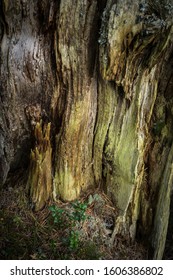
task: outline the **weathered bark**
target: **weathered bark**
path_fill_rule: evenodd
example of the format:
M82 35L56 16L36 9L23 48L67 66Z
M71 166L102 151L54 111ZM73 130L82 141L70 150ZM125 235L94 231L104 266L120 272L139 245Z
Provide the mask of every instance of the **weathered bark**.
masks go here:
M30 164L28 180L27 187L29 189L31 198L31 203L33 204L35 211L37 211L43 208L50 197L51 197L52 193L52 150L50 140L50 122L48 125L44 125L44 127L42 127L42 122L36 124L35 131L36 146L34 150L31 151Z
M134 240L138 234L149 239L154 250L154 258L158 259L162 257L166 237L173 177L172 165L173 159L173 136L172 132L173 124L172 68L173 62L173 29L172 25L173 1L169 1L119 0L89 1L85 0L65 1L35 1L31 0L13 1L2 0L1 5L1 39L0 113L0 179L3 185L8 174L28 162L31 149L33 150L28 182L36 209L40 209L51 195L52 187L54 199L72 200L78 197L83 190L100 185L120 209L120 215L117 221L114 233L120 233ZM34 133L36 124L42 120L43 126L51 123L50 139L45 144L43 134L39 143L35 143ZM40 154L43 160L39 164Z
M75 5L70 1L60 1L59 17L57 22L56 43L56 62L59 69L58 73L59 79L59 92L64 94L65 101L60 131L59 131L56 144L57 146L55 162L55 169L54 188L55 194L59 194L64 200L72 200L79 196L80 192L88 187L94 185L93 162L93 150L94 128L96 119L97 101L96 57L96 52L98 32L98 12L97 1L75 1Z
M44 118L44 122L51 122L51 100L53 95L56 90L56 76L52 50L54 32L53 29L53 23L50 15L53 3L54 5L54 12L56 12L56 6L53 2L45 1L19 1L15 1L0 1L1 5L1 47L0 51L1 61L1 78L0 89L1 95L0 110L1 114L0 123L1 138L0 145L0 177L1 183L5 182L8 172L21 167L26 162L29 157L29 151L33 145L32 140L33 129L37 121Z
M173 45L171 12L173 7L165 2L156 5L152 2L145 3L137 1L114 1L108 1L104 14L104 23L101 30L100 45L100 61L102 77L109 83L113 81L115 84L106 89L107 102L103 101L101 105L100 112L110 111L105 116L104 122L98 117L98 134L104 130L106 142L102 140L100 148L103 152L103 172L108 193L113 196L122 211L122 215L118 219L115 231L123 233L135 239L137 227L139 232L148 237L152 231L156 258L162 258L169 214L170 197L172 182L172 124L172 98L171 94L172 88L172 50ZM103 96L100 92L100 101Z

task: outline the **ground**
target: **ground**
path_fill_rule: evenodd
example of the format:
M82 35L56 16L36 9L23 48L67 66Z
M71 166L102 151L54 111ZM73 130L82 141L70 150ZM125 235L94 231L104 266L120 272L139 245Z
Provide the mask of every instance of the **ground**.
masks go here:
M112 203L102 191L98 189L94 192L89 191L83 195L80 199L71 203L64 203L61 201L56 202L49 201L48 205L42 210L38 212L33 212L28 200L28 190L24 187L26 186L23 172L20 174L11 176L1 192L0 207L0 259L13 259L22 260L31 259L35 260L40 259L58 259L76 259L74 260L84 259L148 259L148 254L147 249L140 243L129 244L119 236L112 242L112 235L118 210L114 207Z

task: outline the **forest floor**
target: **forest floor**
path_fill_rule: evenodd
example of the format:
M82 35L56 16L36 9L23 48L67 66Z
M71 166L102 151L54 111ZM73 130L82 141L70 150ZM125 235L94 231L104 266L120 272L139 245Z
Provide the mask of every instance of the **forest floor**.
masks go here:
M36 213L32 211L28 201L28 193L25 187L26 183L22 176L12 176L7 183L1 192L0 205L0 259L11 260L26 260L30 259L35 260L63 260L67 259L72 260L95 260L93 259L109 260L113 259L118 260L127 260L148 259L147 249L141 243L137 243L130 244L120 236L112 240L112 236L118 211L112 204L105 194L98 189L94 193L89 192L77 201L69 203L64 203L60 201L56 202L50 202L43 210Z

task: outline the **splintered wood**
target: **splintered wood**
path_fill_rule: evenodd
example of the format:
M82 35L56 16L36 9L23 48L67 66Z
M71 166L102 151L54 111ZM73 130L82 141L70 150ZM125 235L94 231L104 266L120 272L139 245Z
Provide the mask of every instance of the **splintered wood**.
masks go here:
M42 127L42 122L36 124L35 129L35 135L36 143L35 148L31 151L30 162L29 174L28 181L27 185L30 191L30 195L32 206L32 208L36 211L37 211L43 208L48 199L50 198L52 191L51 165L52 151L50 140L50 132L51 124L46 124Z

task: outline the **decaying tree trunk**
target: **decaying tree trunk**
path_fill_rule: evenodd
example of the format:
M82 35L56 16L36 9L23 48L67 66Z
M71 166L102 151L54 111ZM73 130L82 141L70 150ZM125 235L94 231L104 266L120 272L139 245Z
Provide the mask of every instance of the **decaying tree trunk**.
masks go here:
M35 138L37 142L35 149L31 152L30 164L29 171L27 187L29 189L31 198L31 202L33 205L35 209L35 211L42 209L52 194L52 150L50 140L50 123L42 128L42 122L36 124L35 129Z
M0 175L1 186L5 183L8 173L17 170L30 161L30 168L28 180L32 200L37 211L42 208L50 196L67 200L74 200L87 188L101 185L120 210L120 214L113 232L125 235L132 241L139 235L149 240L154 250L153 258L162 259L166 237L173 180L173 92L173 1L127 0L77 0L73 1L47 0L37 1L30 0L14 1L0 0L0 53L1 59L0 92Z

